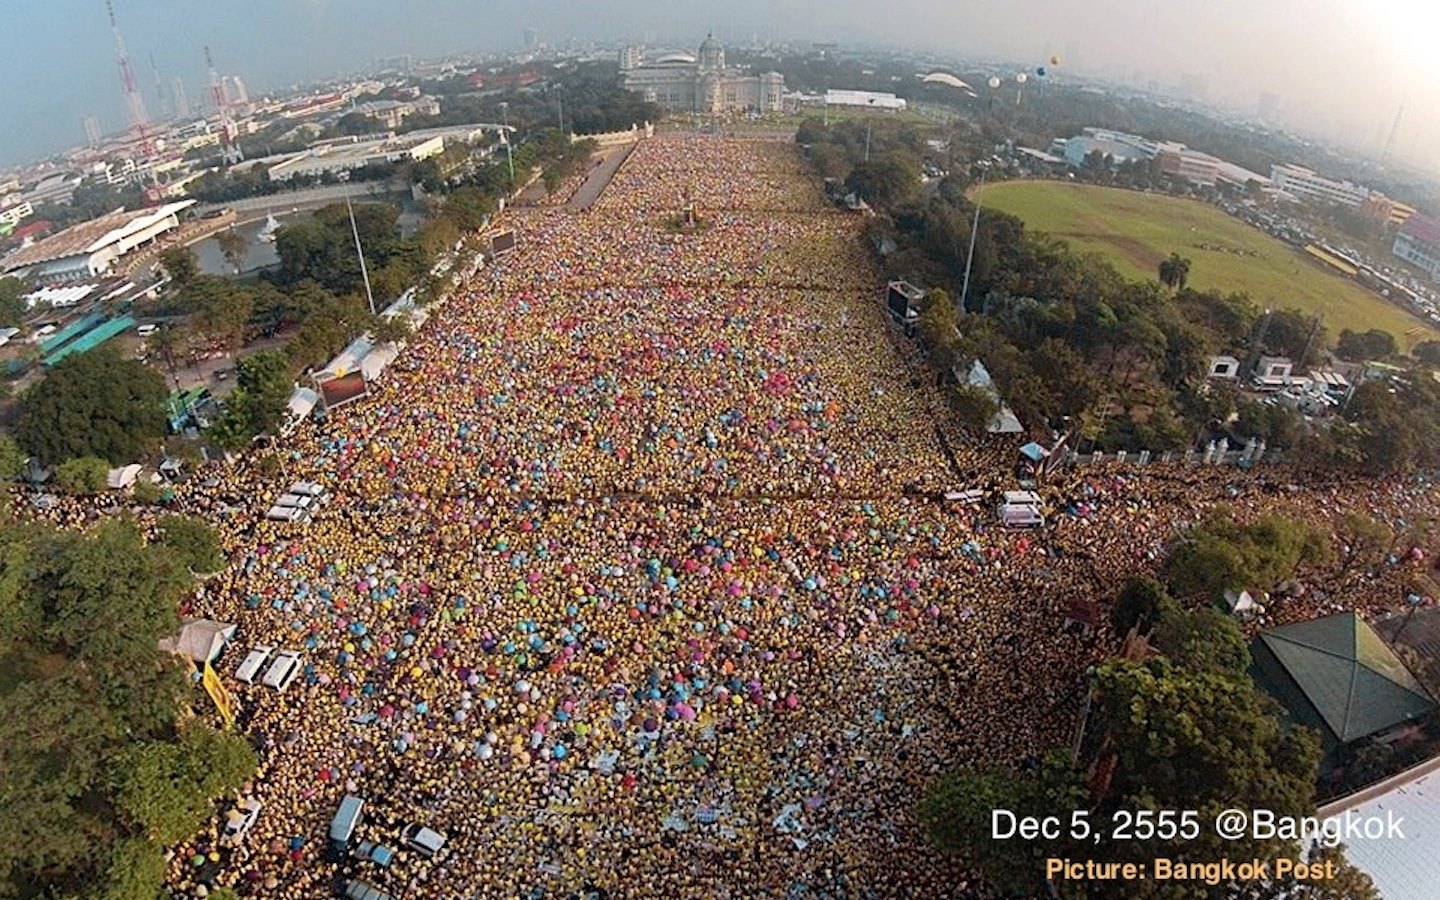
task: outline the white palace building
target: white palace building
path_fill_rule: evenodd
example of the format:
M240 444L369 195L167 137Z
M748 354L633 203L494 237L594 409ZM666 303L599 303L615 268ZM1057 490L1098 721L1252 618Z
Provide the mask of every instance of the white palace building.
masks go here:
M682 52L668 53L647 61L636 48L627 48L619 53L624 87L669 110L710 114L731 111L779 111L782 107L783 77L778 73L753 74L743 69L726 67L724 48L710 34L698 49L698 56Z

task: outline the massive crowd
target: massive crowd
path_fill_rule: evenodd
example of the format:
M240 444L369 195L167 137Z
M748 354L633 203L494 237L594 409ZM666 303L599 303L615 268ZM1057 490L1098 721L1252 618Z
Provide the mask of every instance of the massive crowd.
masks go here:
M216 881L261 898L321 898L343 870L409 897L568 897L589 889L613 897L962 896L969 874L928 847L912 813L928 779L955 763L1022 760L1069 739L1077 722L1083 669L1115 648L1106 628L1086 629L1073 611L1155 560L1177 524L1220 502L1264 508L1314 497L1266 492L1260 478L1220 469L1078 470L1046 486L1059 520L1043 533L999 531L991 510L936 501L945 488L1012 488L1015 444L959 434L903 344L892 339L855 219L825 208L791 146L710 138L659 137L641 144L591 211L528 210L514 218L521 248L479 274L435 313L369 397L301 430L273 451L279 472L252 466L206 490L262 504L294 477L326 484L329 500L305 525L256 524L255 510L224 520L234 564L203 585L189 612L240 623L240 645L222 663L227 673L252 644L301 650L305 675L285 692L233 684L264 760L252 792L265 806L242 846L222 853ZM402 823L417 821L449 836L441 859L402 853L391 868L325 859L325 827L344 793L365 796L370 809L358 836L395 846ZM190 889L193 857L216 851L213 832L178 850L171 883ZM1418 488L1399 485L1359 502L1411 512ZM671 217L686 201L698 204L699 228L677 231Z

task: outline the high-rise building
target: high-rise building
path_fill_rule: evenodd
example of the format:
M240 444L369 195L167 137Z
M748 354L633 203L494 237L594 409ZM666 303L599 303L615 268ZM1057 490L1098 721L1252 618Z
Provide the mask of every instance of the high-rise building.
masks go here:
M1257 116L1262 122L1271 123L1277 121L1279 112L1280 102L1279 96L1272 92L1262 92L1259 96L1257 107Z
M627 46L619 51L618 58L619 70L624 71L637 68L641 66L643 62L643 57L640 48L633 46Z
M180 76L174 76L171 81L171 91L174 110L174 115L179 119L188 118L191 114L191 108L187 97L183 80Z
M227 103L232 104L244 104L249 103L248 92L242 79L238 76L225 76L222 81L224 91Z
M525 49L530 50L538 49L539 44L539 38L537 30L528 26L523 32L523 44Z
M87 145L91 147L98 147L101 141L102 134L98 117L90 116L84 119L84 127Z

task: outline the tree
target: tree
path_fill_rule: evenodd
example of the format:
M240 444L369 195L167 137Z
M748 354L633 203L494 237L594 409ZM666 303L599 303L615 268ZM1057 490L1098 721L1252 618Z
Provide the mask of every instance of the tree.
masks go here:
M1245 677L1251 658L1246 639L1233 618L1209 606L1190 611L1183 610L1175 603L1163 610L1153 634L1155 645L1169 658L1193 671L1210 671L1239 679Z
M186 567L198 574L206 574L218 571L225 565L225 559L218 535L213 528L201 519L187 516L169 516L160 521L161 543L173 551Z
M2 277L0 281L0 326L14 327L20 324L28 310L24 296L28 291L25 284L20 279L12 277Z
M108 486L108 474L111 468L110 464L105 460L93 457L77 457L62 463L56 468L55 475L57 486L69 493L79 495L91 495L104 492Z
M111 759L110 772L113 800L120 811L156 844L169 845L192 836L208 816L214 800L238 789L253 774L259 763L254 751L242 737L194 723L184 729L179 741L159 740L130 744Z
M21 475L27 458L12 436L0 432L0 483L13 481Z
M101 900L153 900L160 896L166 871L166 861L159 847L150 841L140 838L129 838L117 842L112 848L106 863L102 889L97 893Z
M155 450L164 435L166 426L162 405L167 393L161 376L138 361L122 357L114 346L103 346L84 353L72 355L57 363L43 380L25 392L20 399L16 438L23 449L49 464L83 456L99 457L119 466L143 459Z
M1146 633L1158 622L1165 611L1178 606L1159 581L1149 576L1132 576L1127 581L1111 610L1110 621L1117 636L1123 637L1128 634L1132 627L1138 627L1141 633Z
M255 305L249 291L239 285L227 281L221 290L206 298L204 305L200 307L197 324L213 343L222 347L228 352L233 352L244 343L245 328L254 313Z
M1160 655L1141 662L1110 660L1100 665L1095 676L1094 726L1103 732L1117 762L1105 802L1121 809L1196 809L1203 822L1225 808L1265 808L1280 816L1313 815L1314 782L1320 757L1319 738L1310 730L1285 728L1247 677L1211 669L1195 670ZM1158 852L1189 860L1216 859L1228 852L1266 860L1299 851L1290 841L1240 839L1226 843L1204 828L1196 840L1162 847L1123 843L1111 844L1111 849L1126 857L1149 858Z
M989 393L979 387L967 384L957 384L947 395L951 406L961 423L972 431L984 433L999 410L999 404Z
M1010 840L991 839L993 811L1006 809L1026 816L1057 816L1069 823L1071 811L1088 805L1083 782L1066 752L1053 750L1044 760L1037 775L1025 775L993 764L970 771L959 769L946 773L931 784L916 812L932 842L943 852L958 854L983 871L987 880L1009 894L1027 894L1041 882L1044 858L1065 855L1070 842L1068 836L1055 840L1017 838Z
M376 130L376 121L361 112L352 112L344 115L335 123L335 128L342 134L355 136L368 134Z
M291 364L285 353L275 350L258 351L237 361L237 387L227 399L224 413L214 427L213 436L222 446L232 450L240 449L256 436L273 430L283 419L293 384Z
M157 640L178 630L177 604L191 582L168 548L143 542L138 526L124 518L111 518L87 532L58 532L33 523L20 526L0 519L0 670L0 772L5 773L0 792L6 814L0 817L0 893L13 893L17 886L47 884L56 894L129 898L152 896L164 874L164 861L153 845L117 815L110 779L117 754L132 744L178 740L173 730L182 699L192 691L180 664L156 648ZM236 753L209 749L205 736L189 738L215 779L234 780Z
M250 243L243 233L233 228L221 231L214 237L222 255L234 270L239 275Z
M862 162L853 169L846 181L846 186L872 205L888 209L906 199L919 186L920 176L918 167L910 160L898 154L892 154L872 162Z
M187 247L172 247L161 252L158 257L159 264L169 278L174 288L182 289L192 282L199 274L199 266L192 251Z
M1393 335L1381 329L1371 329L1362 333L1343 329L1336 347L1336 354L1346 360L1359 361L1382 360L1398 354L1398 346Z
M1328 553L1327 543L1318 531L1305 523L1268 515L1247 526L1223 518L1212 518L1195 527L1173 547L1166 564L1166 571L1172 589L1178 597L1215 602L1225 589L1252 589L1267 590L1292 575L1299 564L1321 561Z
M1284 356L1291 359L1296 369L1312 365L1328 342L1326 331L1317 318L1305 315L1295 310L1276 310L1258 320L1256 327L1263 331L1263 352Z
M1379 562L1394 544L1396 536L1392 530L1382 522L1362 513L1350 512L1343 517L1340 530L1342 572L1347 573L1357 566L1368 566Z
M1191 264L1190 260L1172 251L1170 256L1159 264L1159 275L1161 283L1179 292L1185 288Z
M1429 340L1421 342L1415 345L1411 352L1414 357L1427 365L1434 366L1440 366L1440 341Z

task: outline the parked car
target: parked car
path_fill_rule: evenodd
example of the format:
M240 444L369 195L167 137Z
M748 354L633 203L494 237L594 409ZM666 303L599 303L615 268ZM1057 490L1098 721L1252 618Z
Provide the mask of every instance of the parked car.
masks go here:
M244 836L254 825L262 808L262 803L258 799L250 798L237 807L232 809L227 813L225 825L220 838L221 846L234 846L240 843Z
M270 520L292 523L303 521L306 517L306 510L291 506L275 505L268 510L265 517Z
M325 491L324 487L317 483L311 482L300 481L291 485L288 490L288 494L319 498Z
M360 879L351 879L346 884L343 896L348 900L394 900L391 895Z
M447 839L445 835L416 823L410 823L402 832L402 840L407 846L428 857L435 857L445 845Z
M342 800L331 822L328 833L331 849L341 853L347 850L363 816L365 802L363 798L347 794Z
M276 654L263 679L264 684L283 693L301 671L300 657L298 651L284 650Z
M366 840L359 842L350 854L358 859L372 862L382 867L389 867L393 861L395 851L387 846Z
M275 647L268 645L260 645L250 650L235 672L236 679L246 684L252 684L261 672Z

